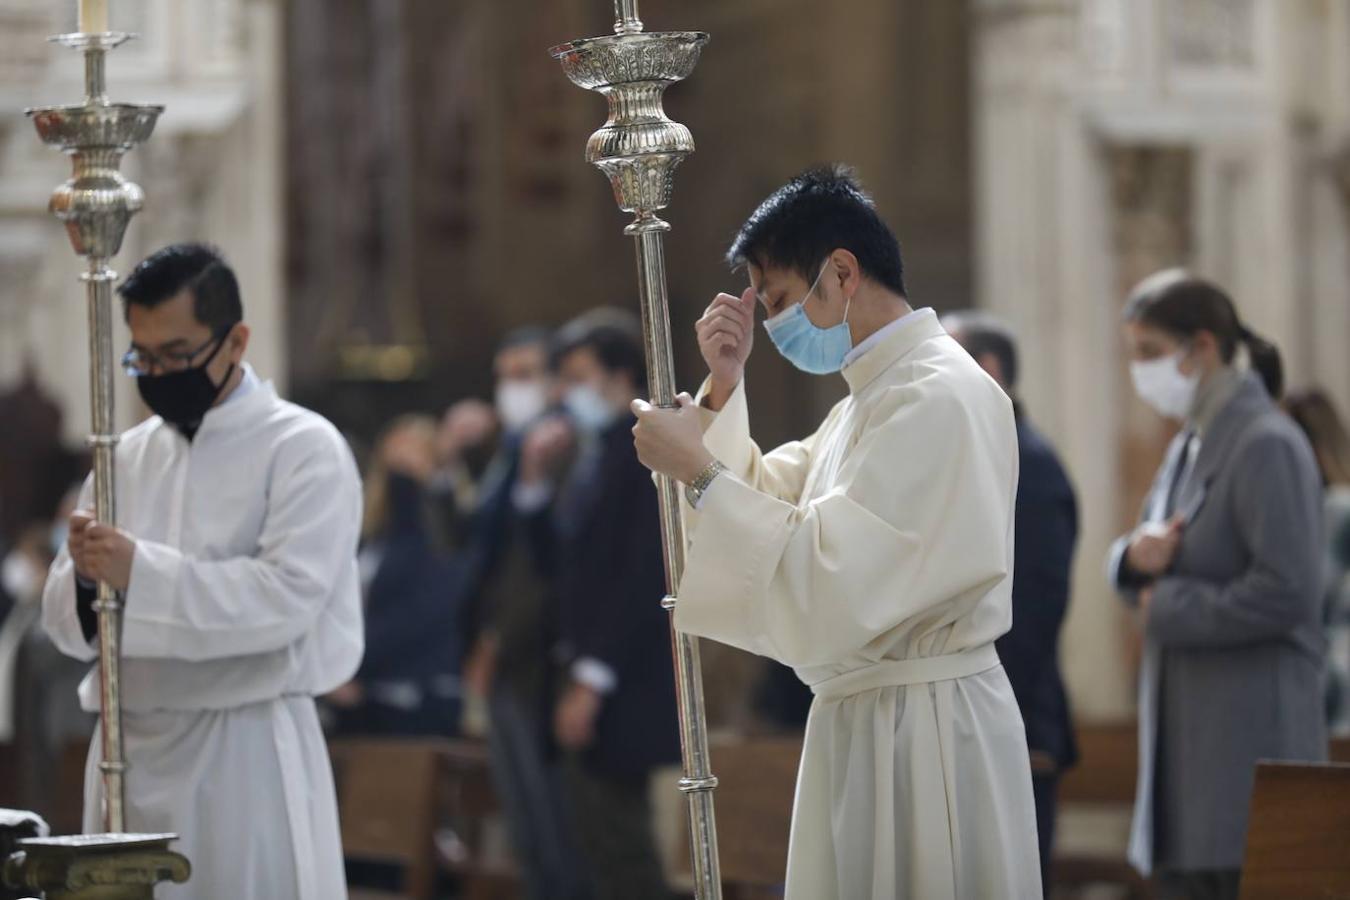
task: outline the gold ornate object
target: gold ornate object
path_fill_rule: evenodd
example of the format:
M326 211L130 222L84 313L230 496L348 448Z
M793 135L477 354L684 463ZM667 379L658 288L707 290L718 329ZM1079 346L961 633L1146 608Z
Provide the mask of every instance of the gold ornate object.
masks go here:
M23 840L20 851L10 856L4 867L4 881L14 887L41 890L47 900L153 900L153 886L164 881L182 883L188 880L191 866L185 857L168 849L176 834L145 835L102 834Z
M665 88L690 75L709 36L701 32L644 33L635 0L616 0L615 34L563 43L549 51L576 85L602 94L609 103L609 120L589 138L585 157L609 177L619 208L636 216L624 231L635 239L649 388L652 402L667 407L675 406L675 384L662 236L671 227L655 214L669 204L675 167L695 149L689 129L667 118L661 104ZM698 643L695 639L672 629L684 773L678 786L688 799L695 889L698 900L718 900L722 897L713 801L717 779L711 774ZM672 610L684 566L684 535L676 483L666 476L657 478L668 596L663 605Z

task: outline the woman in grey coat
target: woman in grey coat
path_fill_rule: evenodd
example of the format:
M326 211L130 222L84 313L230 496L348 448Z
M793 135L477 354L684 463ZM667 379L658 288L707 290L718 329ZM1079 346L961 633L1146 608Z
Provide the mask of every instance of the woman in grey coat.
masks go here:
M1139 700L1140 767L1129 858L1142 872L1152 873L1162 898L1236 898L1257 759L1323 760L1326 752L1323 698L1321 479L1306 437L1275 405L1282 379L1278 352L1243 326L1230 299L1219 288L1177 269L1152 275L1136 288L1125 308L1125 329L1134 386L1142 400L1184 428L1168 449L1137 529L1117 542L1110 559L1110 579L1126 601L1139 607L1145 637Z

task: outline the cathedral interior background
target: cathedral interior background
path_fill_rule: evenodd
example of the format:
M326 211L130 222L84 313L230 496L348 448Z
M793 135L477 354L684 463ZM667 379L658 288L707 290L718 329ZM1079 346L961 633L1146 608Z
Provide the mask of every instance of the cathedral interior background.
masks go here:
M854 164L901 241L914 306L989 308L1015 326L1025 359L1021 393L1026 409L1062 452L1084 515L1062 660L1077 717L1092 722L1130 719L1136 638L1100 575L1108 542L1131 523L1169 433L1130 393L1117 323L1126 290L1145 273L1185 264L1228 287L1251 324L1281 346L1291 386L1319 385L1350 411L1350 5L1340 0L771 0L646 2L648 27L707 30L713 37L694 76L668 91L667 111L693 131L698 150L678 171L667 250L679 379L691 391L702 374L691 326L715 292L742 288L721 258L734 229L765 193L811 163L836 159ZM596 304L634 305L632 253L606 182L580 158L586 136L604 119L603 102L562 79L546 48L577 35L610 31L610 4L585 0L119 0L113 26L143 35L109 63L118 96L167 104L156 134L123 165L149 198L115 266L177 239L218 243L241 274L254 366L288 396L329 416L360 444L398 411L439 411L464 396L490 397L492 347L512 327L559 323ZM34 509L53 502L79 463L88 416L83 309L68 245L45 206L67 163L35 140L21 109L76 96L79 72L44 37L73 28L74 10L48 0L0 0L0 422L0 524L11 541ZM800 375L770 352L757 352L748 375L757 392L754 425L762 444L801 435L843 394L843 384ZM727 650L707 651L710 712L717 728L743 727L751 659ZM127 382L116 396L122 426L145 414Z

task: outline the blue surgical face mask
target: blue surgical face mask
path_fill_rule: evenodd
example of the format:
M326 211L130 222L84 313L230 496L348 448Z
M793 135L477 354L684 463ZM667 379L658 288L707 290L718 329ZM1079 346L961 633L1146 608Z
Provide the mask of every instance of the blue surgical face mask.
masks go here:
M618 416L598 388L590 384L580 384L570 389L564 396L564 406L577 425L584 430L595 432L603 431L616 421Z
M816 289L829 266L828 259L803 299L764 323L771 340L784 358L803 371L819 375L839 372L853 346L852 335L847 322L851 299L846 306L844 320L838 325L828 328L819 328L805 314L804 305Z

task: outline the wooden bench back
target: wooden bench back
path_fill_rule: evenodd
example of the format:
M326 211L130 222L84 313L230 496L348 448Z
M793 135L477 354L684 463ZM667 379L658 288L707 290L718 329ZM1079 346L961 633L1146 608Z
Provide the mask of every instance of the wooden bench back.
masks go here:
M1241 889L1242 900L1285 900L1298 897L1350 898L1350 764L1266 763L1259 763L1252 800Z
M357 739L335 742L332 751L336 771L344 853L350 857L404 865L414 864L425 854L434 826L438 763L442 747L434 741L374 740Z
M1125 722L1080 725L1076 732L1080 758L1078 764L1063 776L1058 797L1061 804L1080 804L1133 806L1137 774L1137 730L1133 720Z
M734 886L763 887L780 885L784 882L792 808L802 743L798 737L758 737L717 740L711 747L712 770L720 782L714 794L721 869L724 883ZM689 864L688 829L683 834L679 863L687 873Z
M1329 761L1339 763L1345 763L1350 764L1350 737L1343 737L1341 738L1334 738L1330 741L1329 750Z

